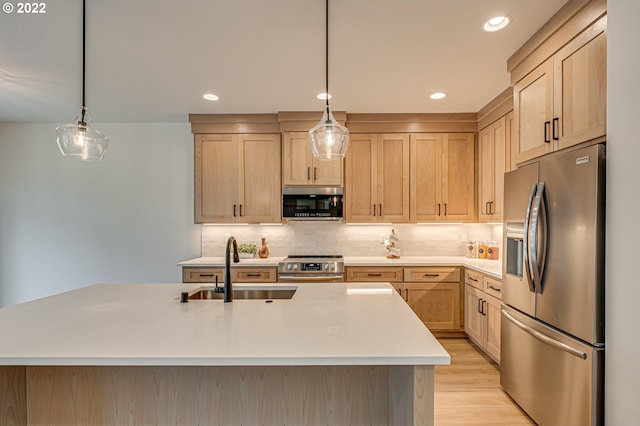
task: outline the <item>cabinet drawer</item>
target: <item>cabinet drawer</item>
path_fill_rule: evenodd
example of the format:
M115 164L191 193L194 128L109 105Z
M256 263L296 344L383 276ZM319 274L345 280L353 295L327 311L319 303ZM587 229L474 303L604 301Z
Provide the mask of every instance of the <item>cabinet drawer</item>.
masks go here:
M456 267L417 267L415 268L405 268L404 271L405 282L460 282L460 268Z
M232 282L276 282L277 274L277 268L236 268L231 269Z
M352 282L356 281L365 282L403 282L403 269L394 267L348 267L346 270L346 277L347 281Z
M501 280L499 280L485 276L484 279L484 291L489 294L499 299L502 299L502 284Z
M196 268L184 267L183 270L183 277L182 281L185 283L215 283L215 282L217 276L220 284L224 281L224 268Z
M479 272L469 269L465 269L465 283L474 287L480 290L484 290L484 286L483 275Z

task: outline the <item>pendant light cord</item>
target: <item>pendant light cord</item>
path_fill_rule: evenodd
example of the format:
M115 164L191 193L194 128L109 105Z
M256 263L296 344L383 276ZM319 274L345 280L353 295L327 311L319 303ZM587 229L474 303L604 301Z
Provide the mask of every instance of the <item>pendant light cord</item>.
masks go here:
M86 0L83 0L82 19L82 115L81 120L84 124L85 120L86 103L85 100L85 83L86 61L85 57L86 55L86 47L85 43L86 35L85 36L86 28L86 17L85 8Z
M329 60L329 34L328 36L329 28L329 0L325 0L326 5L325 18L326 16L325 23L325 77L326 99L326 106L329 107L329 78L328 80L329 66L328 64Z

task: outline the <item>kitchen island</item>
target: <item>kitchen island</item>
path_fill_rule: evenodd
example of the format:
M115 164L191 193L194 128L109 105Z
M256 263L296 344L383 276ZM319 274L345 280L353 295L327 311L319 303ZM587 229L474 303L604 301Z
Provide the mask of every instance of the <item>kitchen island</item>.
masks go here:
M100 284L6 308L0 310L0 424L433 424L433 365L451 363L447 353L388 283L326 283L299 285L291 300L236 300L228 305L219 300L195 300L179 304L180 291L195 292L201 284Z

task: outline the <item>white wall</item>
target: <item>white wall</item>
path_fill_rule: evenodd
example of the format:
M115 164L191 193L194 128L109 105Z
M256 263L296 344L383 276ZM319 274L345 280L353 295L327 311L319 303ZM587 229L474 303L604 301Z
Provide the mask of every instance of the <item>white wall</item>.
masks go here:
M640 335L638 331L640 300L640 283L638 247L640 239L638 220L640 216L640 132L638 119L640 94L640 51L638 44L640 33L638 22L640 15L640 3L636 0L608 0L608 107L607 116L608 126L607 135L608 141L607 208L606 303L606 387L605 395L606 425L636 425L640 420Z
M0 307L100 282L179 282L181 277L177 262L200 255L200 226L193 225L193 148L189 124L103 124L98 127L110 134L110 148L104 161L92 163L64 159L57 148L54 124L0 124Z

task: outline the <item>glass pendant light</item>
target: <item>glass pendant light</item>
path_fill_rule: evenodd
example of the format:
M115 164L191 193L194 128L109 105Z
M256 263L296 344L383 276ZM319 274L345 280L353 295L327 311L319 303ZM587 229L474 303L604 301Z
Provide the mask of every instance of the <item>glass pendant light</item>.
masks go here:
M319 123L309 131L311 149L314 157L321 160L337 160L345 157L348 146L349 138L349 130L345 127L339 124L334 118L329 106L328 71L328 33L329 11L328 0L325 0L326 6L325 48L325 67L326 102L323 115Z
M88 114L85 99L85 70L86 66L85 59L85 29L86 25L85 8L85 0L83 0L83 30L82 39L83 43L82 64L82 105L78 113L71 123L56 127L56 133L57 143L64 157L88 161L98 161L103 159L108 147L108 136L104 133L98 130L94 125Z

